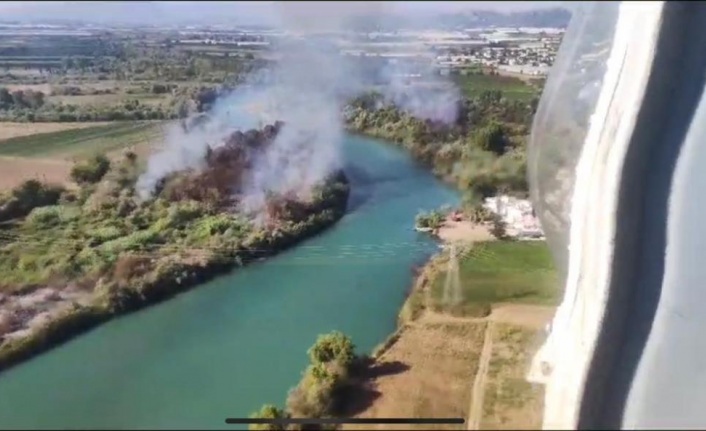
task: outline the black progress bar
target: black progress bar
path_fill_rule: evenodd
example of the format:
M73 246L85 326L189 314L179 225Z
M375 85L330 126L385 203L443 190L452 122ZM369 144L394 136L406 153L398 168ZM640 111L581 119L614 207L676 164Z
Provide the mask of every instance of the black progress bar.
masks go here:
M466 419L460 418L279 418L275 419L259 418L228 418L224 421L228 424L271 424L276 425L299 424L331 424L464 424Z

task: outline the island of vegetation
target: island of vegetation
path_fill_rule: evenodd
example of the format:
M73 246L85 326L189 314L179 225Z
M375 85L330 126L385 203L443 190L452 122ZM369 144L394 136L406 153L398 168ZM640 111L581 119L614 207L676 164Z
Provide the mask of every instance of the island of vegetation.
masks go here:
M64 187L29 179L0 198L0 271L3 275L0 286L0 370L42 351L117 314L124 313L165 298L227 270L275 253L319 232L337 221L345 212L350 187L344 173L339 171L304 193L290 194L267 193L264 208L256 214L243 211L238 204L245 193L244 182L255 166L254 159L274 141L283 124L279 122L259 130L238 131L227 137L222 145L205 153L203 168L180 171L162 179L149 199L141 199L135 189L142 168L135 153L128 151L116 161L100 155L75 164L71 172L74 187Z

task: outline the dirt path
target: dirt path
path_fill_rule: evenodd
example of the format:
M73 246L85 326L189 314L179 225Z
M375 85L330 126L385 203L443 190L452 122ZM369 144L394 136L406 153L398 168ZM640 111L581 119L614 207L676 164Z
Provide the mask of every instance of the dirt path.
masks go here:
M555 307L551 306L528 304L503 303L494 305L490 315L485 317L460 317L433 311L427 310L415 321L409 322L408 325L436 323L444 323L491 322L512 324L528 328L539 329L543 328L551 319L555 311Z
M489 227L484 225L473 223L469 221L456 221L447 219L437 233L438 237L444 242L448 244L460 244L471 245L475 242L482 241L492 241L496 239L491 233Z
M477 372L473 383L471 401L467 423L468 425L468 430L479 430L481 422L483 410L486 377L487 377L489 365L492 354L493 332L493 322L489 321L486 327L483 346L481 353Z

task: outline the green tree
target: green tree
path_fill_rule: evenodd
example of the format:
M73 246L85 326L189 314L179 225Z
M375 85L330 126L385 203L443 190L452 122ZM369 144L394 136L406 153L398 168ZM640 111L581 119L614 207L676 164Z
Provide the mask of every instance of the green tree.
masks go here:
M506 136L503 126L497 122L492 122L486 126L480 129L477 133L476 137L478 146L484 150L489 151L497 155L501 155L505 153L509 146L509 141Z
M312 365L323 364L327 364L332 362L336 362L345 367L349 366L352 362L354 358L354 345L349 337L337 330L327 334L319 335L314 345L307 351Z
M264 404L258 412L253 413L249 418L258 419L285 419L290 416L282 409L270 404ZM247 428L251 431L285 431L287 428L285 424L279 423L272 423L268 424L250 424Z
M500 240L508 239L507 230L507 226L504 220L497 214L492 214L492 225L491 234Z
M96 155L85 162L76 164L72 169L70 175L72 180L79 184L96 183L101 180L110 169L110 161L105 155Z
M432 210L427 213L421 211L415 218L415 225L418 227L423 228L438 229L443 223L444 218L444 214L440 211L436 210Z

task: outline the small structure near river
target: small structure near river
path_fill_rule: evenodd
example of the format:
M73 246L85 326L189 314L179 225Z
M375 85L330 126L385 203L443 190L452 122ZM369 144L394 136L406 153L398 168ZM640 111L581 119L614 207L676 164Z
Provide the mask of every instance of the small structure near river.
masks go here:
M519 239L543 239L544 235L537 217L529 200L517 198L505 195L486 198L483 205L486 209L499 216L506 226L506 231L507 235Z

